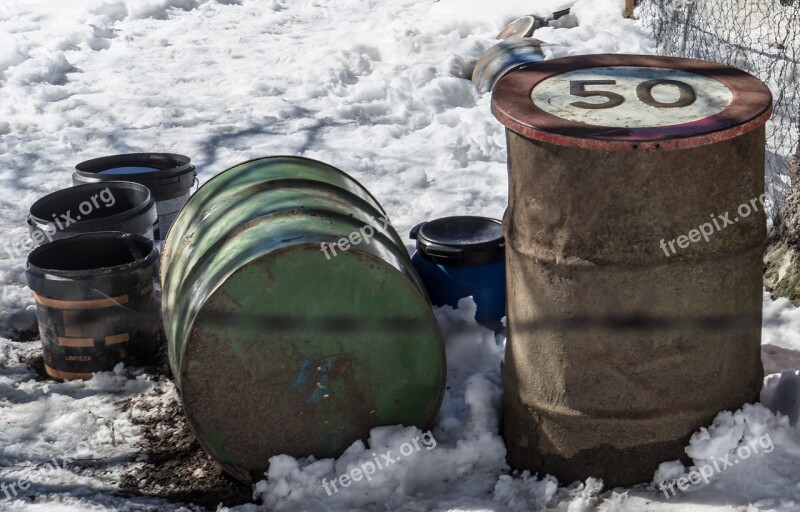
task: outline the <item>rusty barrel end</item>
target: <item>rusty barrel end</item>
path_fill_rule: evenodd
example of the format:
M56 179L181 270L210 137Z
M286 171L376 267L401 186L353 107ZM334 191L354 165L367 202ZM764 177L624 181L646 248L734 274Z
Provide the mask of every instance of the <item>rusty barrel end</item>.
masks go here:
M429 426L438 411L444 388L445 371L443 340L424 291L406 252L377 202L353 178L321 162L293 157L274 157L249 162L225 171L205 184L188 203L168 234L163 259L164 305L171 360L189 421L204 448L231 474L243 481L266 470L270 457L277 455L337 457L354 441L367 438L372 427L396 424ZM359 240L344 251L337 243L344 238ZM347 238L354 233L367 236Z

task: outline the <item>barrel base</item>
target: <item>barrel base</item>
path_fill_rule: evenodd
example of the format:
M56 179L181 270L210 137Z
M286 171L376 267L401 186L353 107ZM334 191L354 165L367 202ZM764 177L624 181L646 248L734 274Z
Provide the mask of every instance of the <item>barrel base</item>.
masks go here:
M601 478L607 489L651 482L661 462L679 460L686 465L691 465L691 460L684 451L695 431L710 424L717 413L709 413L702 416L679 413L668 419L662 417L643 420L621 420L599 421L595 418L552 416L539 411L506 394L504 398L504 419L503 436L508 446L507 459L509 465L518 470L528 470L541 476L548 474L557 477L564 485L592 477ZM591 432L592 440L604 439L593 446L577 450L570 454L563 447L563 439L575 440L577 434ZM661 441L653 441L624 446L618 444L626 444L632 439L641 438L643 433L649 433L654 440L674 435L676 428L684 428L689 424L693 426L677 437ZM592 429L586 428L591 421Z
M505 436L511 466L554 475L565 482L600 476L608 486L624 486L650 481L661 462L680 459L692 434L711 423L720 410L735 410L758 397L763 379L759 340L761 321L761 248L698 262L682 262L638 267L573 265L530 258L511 242L506 249L515 262L509 268L509 336L504 356ZM705 304L701 316L696 305Z
M400 424L426 429L435 418L444 389L445 369L443 346L436 319L420 290L391 264L355 248L327 261L317 245L299 244L266 254L244 264L219 285L199 310L181 356L180 390L188 421L204 449L232 476L244 482L267 471L270 458L282 454L298 457L334 458L340 456L354 441L368 438L373 427Z

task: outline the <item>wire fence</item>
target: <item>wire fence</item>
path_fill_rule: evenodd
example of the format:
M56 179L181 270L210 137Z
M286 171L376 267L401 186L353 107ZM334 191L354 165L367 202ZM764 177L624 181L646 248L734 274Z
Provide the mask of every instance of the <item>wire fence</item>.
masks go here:
M800 0L640 0L636 13L646 27L650 29L657 43L659 54L697 58L724 63L743 69L757 76L770 87L774 98L774 113L766 128L767 132L766 185L773 220L778 221L778 213L788 194L792 183L797 187L800 183L800 147L798 143L800 128Z

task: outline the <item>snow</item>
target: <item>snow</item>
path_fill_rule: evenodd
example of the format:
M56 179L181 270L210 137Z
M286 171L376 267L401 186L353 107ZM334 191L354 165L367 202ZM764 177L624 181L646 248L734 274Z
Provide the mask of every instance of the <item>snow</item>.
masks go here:
M377 197L402 235L420 221L457 213L501 217L507 201L505 133L489 112L490 95L479 93L468 80L473 65L505 23L522 14L546 15L565 6L565 1L378 0L70 0L3 0L0 4L0 166L0 246L0 444L0 484L32 483L19 497L0 495L0 511L188 510L196 507L116 494L122 473L143 458L144 430L137 417L146 416L154 403L176 399L174 384L135 369L119 367L85 382L58 383L41 379L25 364L40 350L37 342L13 342L10 337L33 323L32 297L24 281L24 255L5 250L27 240L25 218L29 205L40 196L69 185L71 168L81 160L119 152L168 151L191 156L203 181L238 162L271 154L299 154L326 161L354 175ZM587 511L591 510L676 511L800 510L800 435L797 431L800 354L800 311L783 299L764 297L763 353L768 375L760 404L722 413L686 447L694 466L666 460L651 483L628 489L605 490L601 481L559 482L551 476L512 473L505 462L505 446L498 432L502 390L499 368L505 338L476 324L472 300L436 310L448 347L448 387L438 419L429 433L400 426L379 427L335 461L273 457L268 474L253 486L253 504L229 508L238 512L262 510L354 510ZM622 0L579 0L571 18L538 31L548 57L599 52L652 53L654 45L637 21L621 19ZM714 473L708 483L666 499L657 484L676 480L768 438L774 449L762 448L733 467ZM367 469L385 452L393 456L426 439L411 454L328 495L323 483Z

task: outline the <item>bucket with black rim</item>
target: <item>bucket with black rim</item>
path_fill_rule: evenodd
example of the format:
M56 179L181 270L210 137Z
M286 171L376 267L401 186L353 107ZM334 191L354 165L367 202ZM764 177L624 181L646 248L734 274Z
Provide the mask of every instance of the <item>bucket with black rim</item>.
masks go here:
M132 181L143 185L150 190L156 203L158 222L154 229L155 241L163 240L172 222L188 200L191 188L196 179L195 166L191 164L190 158L179 154L163 153L133 153L97 158L79 163L73 176L73 183L99 183L116 180Z
M35 249L29 254L26 273L28 285L33 292L43 349L45 370L50 377L66 380L91 378L92 372L112 370L119 362L145 364L158 349L160 324L154 287L158 254L153 241L142 236L115 232L101 232L76 235L49 243Z
M139 235L153 240L153 225L157 218L155 203L147 187L133 182L108 181L108 182L79 185L60 190L42 197L31 206L27 222L32 240L36 245L82 233L106 231L117 231Z

